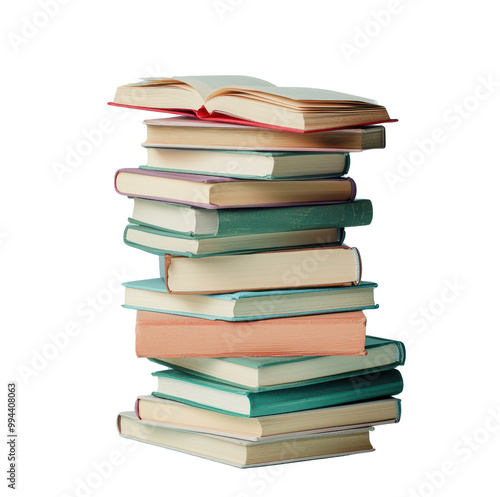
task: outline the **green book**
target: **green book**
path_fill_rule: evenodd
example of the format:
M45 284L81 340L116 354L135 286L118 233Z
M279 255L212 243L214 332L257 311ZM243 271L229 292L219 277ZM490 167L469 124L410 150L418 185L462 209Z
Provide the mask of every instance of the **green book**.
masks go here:
M250 235L280 232L353 227L367 225L371 223L373 215L373 208L370 200L362 199L350 202L331 204L283 206L271 207L235 209L206 209L199 207L138 198L134 198L134 211L128 222L171 232L200 237L220 237Z
M366 336L365 349L368 353L364 356L311 356L289 357L247 357L213 358L150 358L151 361L186 373L254 391L263 391L294 387L362 375L371 374L386 370L395 368L404 364L406 356L404 344L399 341L370 336Z
M403 388L403 382L400 372L394 369L367 375L363 375L289 388L256 392L174 370L167 370L153 373L158 379L158 389L153 392L154 396L182 402L190 405L228 414L249 417L261 416L299 411L368 400L399 394Z

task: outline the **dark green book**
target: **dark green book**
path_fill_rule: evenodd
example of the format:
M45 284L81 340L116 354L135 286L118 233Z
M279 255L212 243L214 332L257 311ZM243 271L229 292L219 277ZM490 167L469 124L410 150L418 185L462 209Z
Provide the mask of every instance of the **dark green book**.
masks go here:
M313 409L379 398L399 394L403 388L403 380L398 370L393 369L372 374L363 375L289 388L256 392L174 370L169 370L153 373L158 379L158 389L153 392L154 396L182 402L190 405L228 414L249 417L261 416Z
M199 207L138 198L134 198L134 209L129 223L144 225L171 232L195 236L237 236L290 231L297 231L332 228L342 228L366 225L371 223L373 215L372 201L365 199L357 200L350 202L331 204L286 206L261 208L229 209L204 209Z
M152 362L207 379L213 380L253 391L265 391L307 385L312 383L330 381L349 377L376 373L382 371L395 368L404 364L406 356L404 344L399 341L370 336L366 336L365 344L366 356L310 356L288 357L271 357L177 358L149 358Z

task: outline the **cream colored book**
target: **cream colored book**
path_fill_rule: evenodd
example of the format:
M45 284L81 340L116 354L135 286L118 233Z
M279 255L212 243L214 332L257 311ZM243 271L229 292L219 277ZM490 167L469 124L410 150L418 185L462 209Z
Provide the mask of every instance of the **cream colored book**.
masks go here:
M275 415L263 416L251 418L231 415L200 408L175 401L156 397L151 395L138 396L136 404L136 414L142 420L155 422L171 428L182 429L255 441L276 439L308 434L351 429L399 422L401 410L401 400L394 398L389 398L377 400Z
M144 108L158 109L180 113L187 112L199 118L222 120L247 124L257 124L297 131L310 131L350 127L392 121L386 109L371 99L341 92L315 88L299 87L278 87L267 81L247 76L227 75L217 76L190 76L146 78L139 82L121 86L117 89L113 104Z
M309 288L358 285L361 279L361 260L357 248L342 246L299 249L232 255L224 255L196 258L165 254L160 265L160 271L169 293L217 294L239 291L272 290L288 288Z
M116 192L124 195L209 208L263 207L348 202L353 201L356 194L356 186L353 180L345 177L341 178L271 181L237 179L233 178L168 172L135 168L119 169L115 177Z
M126 308L164 313L235 322L241 322L252 320L304 315L308 314L312 315L335 312L374 309L378 307L374 299L374 290L377 283L361 281L359 285L347 287L333 287L260 291L205 295L195 294L176 294L168 293L165 282L162 278L125 282L125 297L124 304Z
M369 439L369 428L364 428L284 438L279 440L251 441L230 437L201 433L196 431L175 429L157 423L139 420L134 412L123 412L118 415L117 423L120 435L127 438L152 444L212 460L241 468L253 467L308 460L374 451Z
M143 143L143 147L191 149L279 152L352 152L385 147L385 128L381 126L373 126L321 131L310 133L293 133L280 129L269 129L258 127L252 127L236 123L230 123L202 120L187 116L156 119L152 119L144 121L147 126L147 140Z
M265 180L288 179L311 177L337 177L347 173L349 166L349 154L345 153L264 152L254 151L208 150L147 147L147 165L140 168L174 172L231 177L247 179L261 179Z

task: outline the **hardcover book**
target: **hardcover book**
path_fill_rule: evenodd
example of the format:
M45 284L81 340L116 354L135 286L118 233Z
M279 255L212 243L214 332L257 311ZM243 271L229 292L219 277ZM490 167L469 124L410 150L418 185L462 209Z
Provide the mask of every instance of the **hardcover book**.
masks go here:
M356 193L356 185L351 178L340 178L317 180L260 181L244 180L234 178L163 172L136 168L118 170L115 177L115 187L117 192L123 195L190 205L207 208L262 207L324 203L349 202L354 200Z
M325 356L269 357L236 357L178 358L156 356L149 359L156 363L191 374L255 391L261 391L282 388L367 374L374 374L380 371L395 368L404 364L406 355L403 342L370 336L366 336L365 346L366 355L360 356L343 356L339 355ZM243 330L236 337L236 345L240 341L244 341L253 329ZM138 321L143 317L138 314Z
M240 291L293 288L305 288L358 285L361 280L361 260L357 249L344 246L301 249L292 249L280 251L233 255L225 255L197 258L166 255L160 259L160 272L169 293L179 293L212 294Z
M192 206L138 198L134 198L134 207L130 222L170 233L177 233L198 238L209 237L251 236L263 234L275 234L288 232L351 227L371 224L373 216L373 208L370 200L356 200L352 202L332 204L262 208L228 209L206 209Z
M315 178L324 177L339 177L348 173L350 161L348 153L311 153L242 151L228 150L205 150L147 147L147 164L141 168L172 172L230 177L245 179L257 179L266 180Z
M386 109L370 99L334 91L313 88L295 87L278 87L264 80L247 76L229 75L215 75L211 76L183 76L171 78L160 77L146 78L139 82L118 87L113 104L170 112L191 114L201 119L212 119L230 122L239 122L249 125L259 124L291 131L310 131L384 122L391 121Z
M365 341L366 319L362 311L263 320L245 324L215 321L167 314L139 311L137 315L136 330L136 352L138 357L184 358L209 357L327 355L337 355L358 356L365 355Z
M362 375L293 387L255 392L171 369L153 373L158 379L158 387L153 396L174 400L198 407L235 415L251 417L286 413L376 399L399 394L404 387L400 372L395 369L379 372L374 375Z
M243 235L238 235L221 237L215 236L192 236L175 233L139 224L128 224L124 232L124 241L126 245L154 254L162 256L165 254L188 257L202 257L218 255L235 255L249 253L312 247L341 245L345 236L344 228L324 229Z
M374 290L376 283L360 281L359 285L348 287L330 287L311 289L277 290L229 293L212 295L178 294L168 293L163 279L157 278L125 283L125 300L124 307L133 309L180 315L216 320L240 322L291 316L310 315L336 312L361 310L378 308L374 300Z
M202 433L195 431L176 429L165 426L161 423L139 420L134 412L121 412L117 419L118 430L121 436L134 440L145 442L241 468L253 467L323 458L365 452L374 450L369 440L369 428L364 428L290 437L277 440L268 440L252 441L231 437Z
M293 436L345 430L399 422L401 414L401 400L391 397L373 401L362 402L282 414L250 418L221 413L149 395L138 397L135 407L136 414L139 419L161 423L162 426L225 436L254 441L278 439Z
M174 118L152 119L143 122L147 125L147 140L143 143L143 147L198 149L219 150L297 152L320 152L324 153L339 152L345 153L385 147L385 128L381 126L372 126L360 128L344 129L303 134L291 133L281 130L249 127L238 124L226 124L219 122L208 122L189 117L172 117Z

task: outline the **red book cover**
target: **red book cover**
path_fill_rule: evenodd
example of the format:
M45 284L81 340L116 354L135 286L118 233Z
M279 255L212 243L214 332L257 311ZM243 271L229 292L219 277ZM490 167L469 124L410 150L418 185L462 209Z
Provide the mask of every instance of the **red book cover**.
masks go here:
M136 106L108 102L108 105L133 109L181 115L193 116L203 120L220 122L232 124L237 124L277 130L298 133L311 133L337 130L342 129L355 128L398 121L397 119L393 119L382 121L359 123L353 126L331 127L323 129L309 130L302 130L255 122L242 119L214 112L210 114L203 106L196 111L184 109L174 109L156 108Z

